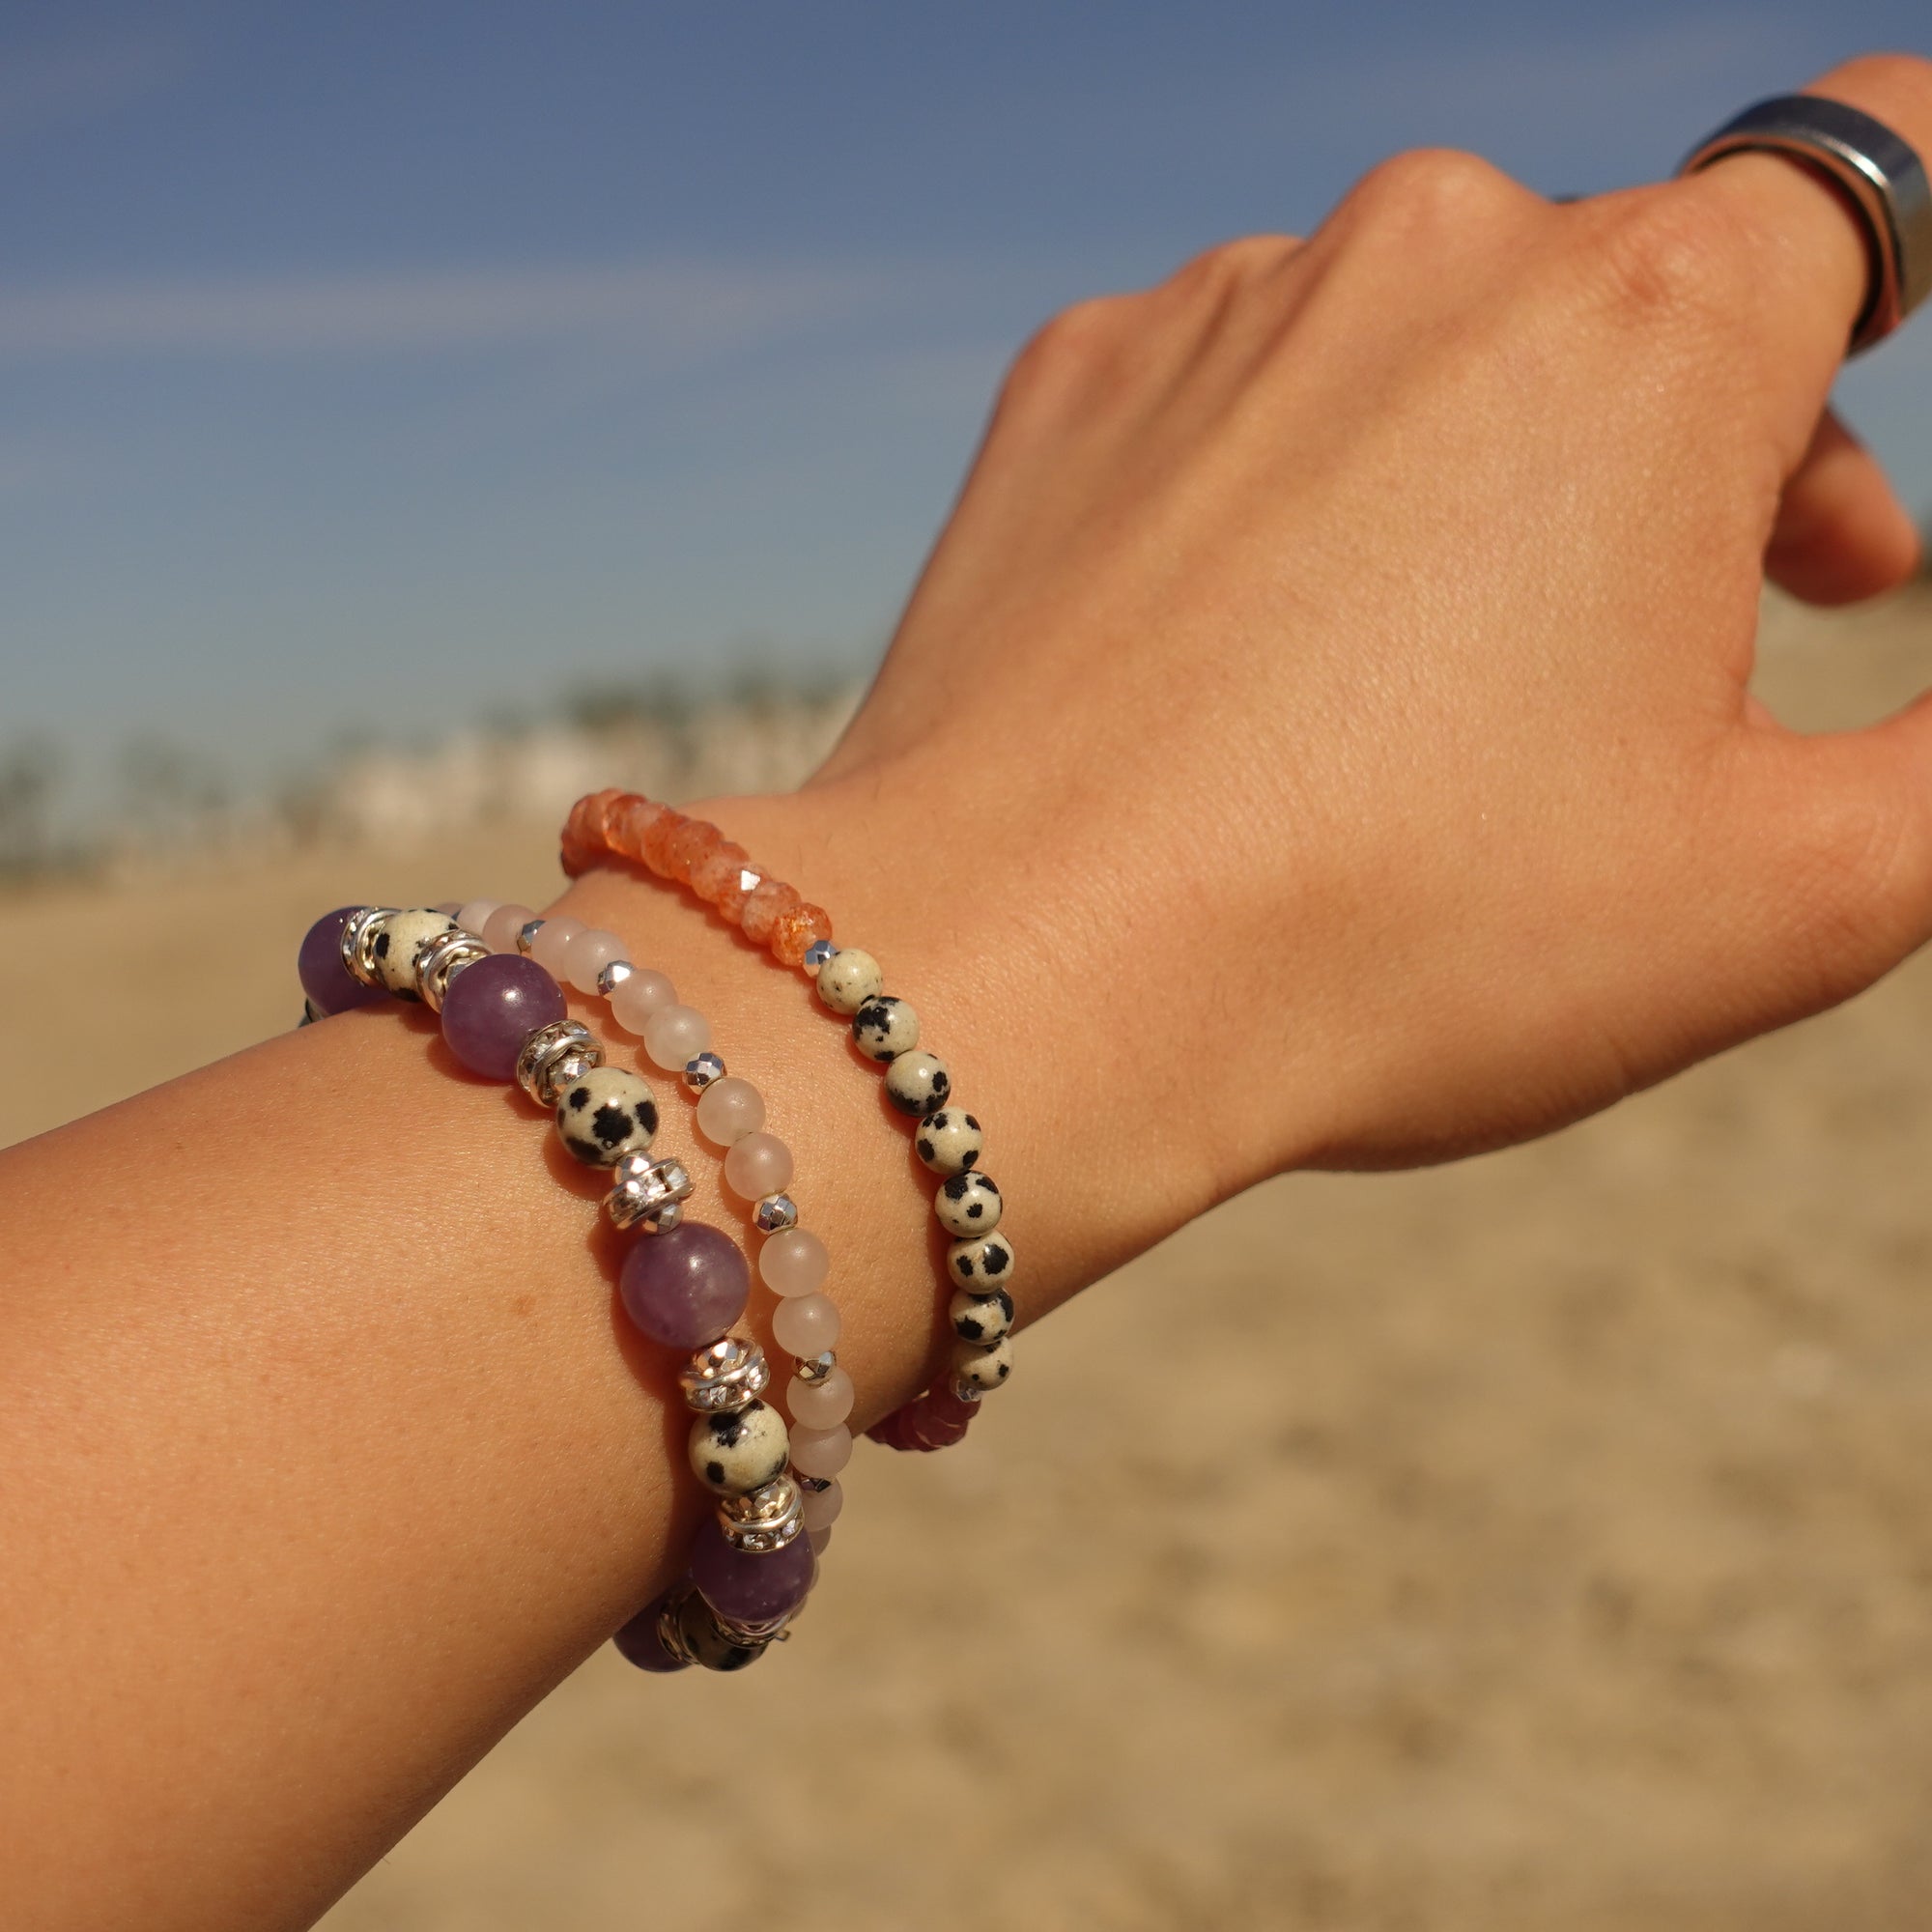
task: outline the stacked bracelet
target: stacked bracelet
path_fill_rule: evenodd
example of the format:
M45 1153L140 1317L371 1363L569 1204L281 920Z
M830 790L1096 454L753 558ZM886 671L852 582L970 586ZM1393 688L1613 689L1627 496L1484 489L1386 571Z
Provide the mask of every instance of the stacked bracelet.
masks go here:
M727 1335L749 1300L749 1270L735 1244L716 1229L682 1218L692 1182L680 1164L648 1151L660 1122L655 1097L642 1076L608 1065L589 1028L567 1018L563 990L543 963L519 952L496 952L441 910L343 908L318 922L303 941L298 964L310 1020L368 1003L383 992L430 1005L452 1053L475 1073L516 1083L554 1119L559 1138L575 1158L614 1173L605 1208L614 1225L650 1234L626 1255L619 1286L627 1314L643 1332L692 1353L679 1377L687 1404L696 1412L691 1438L691 1464L720 1502L693 1542L687 1576L626 1625L616 1640L624 1655L646 1669L742 1668L783 1634L814 1581L816 1563L804 1493L787 1469L789 1435L781 1416L759 1400L770 1373L758 1344Z
M563 867L574 877L608 856L640 864L654 875L688 887L785 965L801 968L812 978L823 1005L849 1020L854 1042L884 1070L887 1094L895 1108L915 1122L914 1147L921 1161L941 1178L933 1211L950 1238L947 1260L954 1347L951 1377L867 1432L888 1447L926 1450L961 1440L982 1396L1005 1383L1011 1370L1013 1249L998 1229L1005 1204L997 1185L978 1169L983 1138L976 1117L951 1104L951 1074L940 1059L919 1048L920 1021L907 1002L886 994L879 963L865 952L835 947L830 916L761 867L715 827L636 794L606 790L581 800L570 814L561 839Z

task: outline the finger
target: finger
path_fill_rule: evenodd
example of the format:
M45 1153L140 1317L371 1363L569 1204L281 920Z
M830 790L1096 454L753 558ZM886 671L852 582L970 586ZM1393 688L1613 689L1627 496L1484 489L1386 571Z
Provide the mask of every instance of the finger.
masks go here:
M1747 314L1740 315L1740 339L1755 345L1782 411L1781 428L1788 464L1797 465L1866 299L1870 269L1863 222L1844 193L1824 173L1782 155L1748 152L1726 156L1672 186L1670 192L1711 210L1719 232L1737 236L1748 259ZM1820 76L1804 90L1851 105L1880 120L1922 156L1932 155L1932 62L1906 55L1875 55L1854 60Z
M1831 410L1820 418L1808 449L1786 485L1764 562L1770 579L1795 596L1818 605L1847 605L1897 587L1914 576L1921 555L1917 527L1877 462Z

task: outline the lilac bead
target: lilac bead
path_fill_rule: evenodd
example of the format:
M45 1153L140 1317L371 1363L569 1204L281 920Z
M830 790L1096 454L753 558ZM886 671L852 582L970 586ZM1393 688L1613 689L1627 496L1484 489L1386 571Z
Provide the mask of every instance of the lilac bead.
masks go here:
M300 943L298 962L298 978L305 993L325 1013L333 1014L384 998L381 986L367 986L353 977L342 962L340 947L342 931L351 914L358 908L345 907L329 913L313 924Z
M803 1602L810 1588L813 1567L810 1547L803 1535L777 1551L751 1553L735 1550L725 1541L715 1518L707 1520L696 1533L690 1556L690 1574L700 1594L719 1616L737 1625L755 1626L788 1614Z
M629 1318L647 1337L679 1350L695 1350L720 1339L742 1315L749 1299L749 1269L741 1253L724 1233L705 1224L688 1221L668 1232L639 1239L626 1256L620 1274L620 1293Z
M468 1068L490 1079L512 1080L522 1043L529 1032L566 1017L565 997L553 977L532 959L514 954L493 954L469 965L450 980L441 1014L442 1037L450 1049Z
M639 1668L655 1673L669 1673L688 1667L684 1662L666 1651L658 1633L658 1619L667 1596L661 1595L615 1633L613 1642L620 1654Z

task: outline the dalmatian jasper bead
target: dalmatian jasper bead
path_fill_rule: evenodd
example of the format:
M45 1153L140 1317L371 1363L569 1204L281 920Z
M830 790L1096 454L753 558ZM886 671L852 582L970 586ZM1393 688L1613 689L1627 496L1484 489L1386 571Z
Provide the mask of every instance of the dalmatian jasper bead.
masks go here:
M990 1234L999 1225L1004 1205L998 1186L990 1178L974 1170L956 1174L943 1183L934 1196L934 1212L941 1225L956 1238L967 1239Z
M917 1046L920 1029L916 1012L903 1001L888 995L867 1000L855 1013L852 1022L852 1036L859 1049L876 1062L888 1063Z
M432 909L412 909L391 914L371 948L383 984L392 995L414 1002L420 999L414 973L415 956L423 945L443 933L460 930L453 919Z
M1010 1338L1003 1338L990 1347L984 1348L962 1342L954 1350L953 1364L956 1375L967 1384L983 1392L999 1388L1010 1376L1012 1364L1012 1346Z
M832 1009L843 1014L854 1014L864 1004L883 993L883 972L874 956L861 950L848 948L837 952L820 968L816 982L819 998Z
M561 1092L555 1111L556 1127L565 1147L578 1159L591 1166L613 1167L628 1154L647 1150L659 1126L659 1113L651 1087L639 1074L615 1066L600 1066L584 1072Z
M993 1235L956 1241L949 1249L948 1264L954 1283L985 1293L1010 1282L1014 1264L1013 1251L1007 1236Z
M963 1342L985 1347L1003 1340L1011 1329L1015 1308L1010 1295L1002 1288L987 1293L962 1288L952 1296L950 1316L954 1334Z
M931 1171L950 1178L974 1168L982 1149L982 1134L976 1117L955 1108L944 1108L926 1117L914 1136L914 1146L920 1159Z
M928 1117L943 1108L951 1091L950 1075L943 1062L931 1054L915 1051L899 1055L889 1064L885 1077L886 1094L894 1108L913 1118Z
M780 1411L755 1399L736 1412L700 1416L693 1425L689 1438L690 1463L697 1477L717 1493L739 1496L760 1488L784 1470L789 1451L788 1432Z

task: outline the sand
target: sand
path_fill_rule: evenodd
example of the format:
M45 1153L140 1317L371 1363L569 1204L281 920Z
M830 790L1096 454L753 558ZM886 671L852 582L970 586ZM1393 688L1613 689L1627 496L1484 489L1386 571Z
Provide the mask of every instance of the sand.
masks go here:
M1932 1913L1932 961L1918 960L1850 1008L1749 1047L1545 1144L1427 1174L1278 1180L1193 1227L1037 1330L994 1427L943 1458L862 1456L823 1586L798 1634L747 1679L642 1680L606 1652L560 1689L323 1922L329 1932L613 1932L702 1922L817 1932L1279 1927L1310 1932L1774 1932L1923 1927ZM537 830L381 853L335 851L109 892L65 888L0 903L0 1013L7 1014L0 1141L49 1125L288 1023L294 941L317 908L375 892L407 900L505 884L535 896L550 874L549 840ZM1829 622L1772 612L1762 691L1794 723L1870 717L1932 672L1932 600ZM26 942L51 917L84 971L45 985ZM1253 1450L1233 1481L1211 1404ZM753 1822L737 1816L748 1766L761 1794Z

